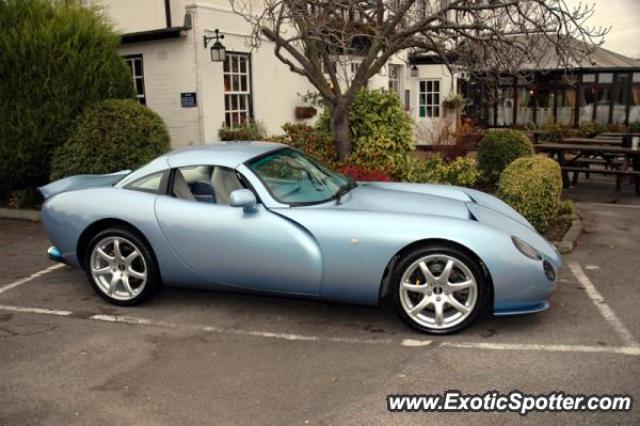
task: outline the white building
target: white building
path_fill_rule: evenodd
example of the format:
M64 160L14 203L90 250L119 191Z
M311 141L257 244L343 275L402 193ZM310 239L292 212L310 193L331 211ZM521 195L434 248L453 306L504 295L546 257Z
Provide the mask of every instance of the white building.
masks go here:
M261 121L272 135L282 133L280 127L287 122L296 122L295 107L304 105L299 94L316 91L304 77L293 73L275 57L271 43L265 40L260 48L252 50L248 43L251 26L241 17L233 13L227 0L97 0L123 38L120 52L130 65L139 99L162 116L170 131L173 147L215 142L219 140L218 132L221 127L249 118ZM370 88L384 87L396 90L405 104L406 109L420 127L435 128L443 117L442 101L455 91L455 82L444 66L430 63L409 66L399 55L368 83ZM211 36L216 28L224 35L223 43L228 51L225 63L211 61L209 49L204 47L204 35Z

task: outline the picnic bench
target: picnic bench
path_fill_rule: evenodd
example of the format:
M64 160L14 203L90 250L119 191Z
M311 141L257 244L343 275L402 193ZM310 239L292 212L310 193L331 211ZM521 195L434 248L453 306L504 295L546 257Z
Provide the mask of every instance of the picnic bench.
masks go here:
M534 146L537 152L547 153L551 158L555 158L561 166L563 183L564 187L569 187L572 183L576 184L580 173L590 174L595 173L616 176L616 187L614 194L613 202L616 202L618 193L621 189L624 178L630 177L634 181L636 194L640 195L640 150L636 150L616 144L572 143L567 140L559 143L541 143ZM590 167L591 163L604 165L604 169L594 169ZM573 172L573 180L569 181L569 172Z

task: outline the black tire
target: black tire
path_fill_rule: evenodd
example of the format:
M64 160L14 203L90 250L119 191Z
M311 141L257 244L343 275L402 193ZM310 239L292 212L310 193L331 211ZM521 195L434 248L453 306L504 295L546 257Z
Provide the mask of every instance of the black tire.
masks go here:
M401 320L410 327L423 333L440 335L451 334L459 331L469 326L482 314L486 312L490 298L490 284L479 262L467 253L454 245L440 244L433 244L416 247L403 255L394 268L391 279L391 290L394 307ZM463 321L448 328L432 328L416 322L405 310L402 304L400 286L403 275L415 262L424 257L432 255L443 255L453 257L467 266L476 282L476 302L470 313Z
M85 251L84 265L90 285L98 295L110 303L120 306L130 306L139 304L145 301L154 295L161 288L161 281L156 259L150 246L138 233L125 227L113 227L105 230L98 233L92 238ZM92 273L91 264L92 254L97 244L108 238L117 238L126 240L127 245L132 244L139 252L143 258L146 275L146 279L144 286L138 294L128 300L120 300L109 295L100 288Z

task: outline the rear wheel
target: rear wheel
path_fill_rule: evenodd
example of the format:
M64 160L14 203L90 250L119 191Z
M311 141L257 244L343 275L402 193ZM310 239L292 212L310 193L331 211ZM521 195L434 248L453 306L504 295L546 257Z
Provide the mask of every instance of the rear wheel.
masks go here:
M486 307L488 296L488 285L479 263L465 252L453 246L441 245L416 248L401 259L394 271L392 279L394 305L399 315L405 323L417 330L432 334L449 334L460 330L471 324Z
M109 302L117 305L126 306L140 303L155 293L160 285L158 269L155 259L148 244L135 233L123 228L111 228L98 233L90 242L86 261L88 278L91 285L98 294Z

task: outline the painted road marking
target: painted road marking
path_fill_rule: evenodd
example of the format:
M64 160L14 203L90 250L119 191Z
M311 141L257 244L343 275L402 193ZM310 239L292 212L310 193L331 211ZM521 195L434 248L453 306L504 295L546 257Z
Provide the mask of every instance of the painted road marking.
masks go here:
M508 351L527 351L571 353L601 353L636 356L640 356L640 347L636 346L612 347L606 346L523 344L472 342L444 342L436 343L430 340L405 339L401 341L393 339L370 339L330 337L249 330L230 329L216 326L186 325L164 321L157 321L139 317L100 314L90 315L75 314L70 311L25 307L4 305L0 305L0 311L5 311L31 314L52 315L104 322L126 324L136 326L146 326L207 332L293 341L323 342L355 344L368 344L381 345L398 344L405 347L417 348L432 347Z
M595 353L604 353L640 356L640 347L633 346L621 347L597 346L574 345L536 344L521 344L495 343L477 342L479 343L442 342L439 346L444 347L471 349L500 350L507 351L533 351L556 352L572 352Z
M626 327L606 302L604 298L596 288L577 262L568 262L569 267L578 281L584 287L588 297L590 298L605 319L615 330L628 347L640 347L633 335Z
M66 265L59 263L54 265L34 273L27 277L13 282L0 288L0 294L1 294L33 280L51 272L57 269L61 268Z
M59 310L39 308L29 307L25 307L5 305L0 305L0 310L12 312L26 313L37 314L49 315L64 316L69 316L73 314L73 312L64 310Z

